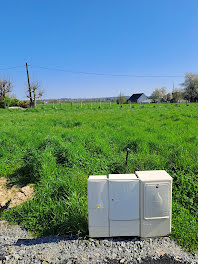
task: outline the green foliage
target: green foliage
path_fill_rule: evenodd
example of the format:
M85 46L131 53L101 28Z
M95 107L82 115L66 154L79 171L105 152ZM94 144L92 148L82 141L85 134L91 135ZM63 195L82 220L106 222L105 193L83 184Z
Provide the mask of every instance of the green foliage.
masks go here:
M12 85L10 81L6 80L0 80L0 108L7 108L5 107L9 106L10 102L10 98L8 96L9 94L12 90Z
M30 103L28 103L30 102L26 100L24 101L20 101L19 106L24 108L28 108Z
M19 99L15 98L11 98L7 96L6 96L4 100L0 100L0 108L4 108L16 106L21 106L19 107L27 108L29 105L29 101L20 101Z
M164 87L160 88L161 89L157 88L152 92L152 93L150 97L152 99L153 99L154 102L156 102L160 100L165 99L166 95L166 88Z
M0 101L0 108L6 108L10 106L11 104L11 98L10 98L6 96L3 100Z
M0 108L5 108L5 102L2 100L0 100Z
M187 73L185 76L185 80L183 84L182 84L184 88L185 93L184 94L186 99L190 101L190 102L194 102L198 101L198 74Z
M7 108L8 107L11 105L12 99L6 96L5 100L5 104Z
M127 101L125 96L120 93L120 94L116 101L118 105L119 104L123 104L127 102L125 101Z
M12 98L10 104L10 106L20 106L20 102L21 103L19 99L15 98Z
M197 247L198 213L198 143L197 128L198 104L180 104L180 108L172 104L154 105L155 107L147 105L142 108L138 105L131 107L125 103L122 110L115 103L110 107L108 103L103 103L101 109L97 109L99 104L95 103L91 110L89 104L84 104L82 108L75 102L71 110L70 104L56 105L56 109L52 109L52 105L38 106L38 109L29 109L22 111L0 110L0 176L7 176L11 184L25 185L29 183L35 183L35 196L33 200L4 212L2 217L40 235L78 233L87 235L87 179L89 175L98 174L121 173L132 173L136 170L148 170L165 169L173 178L173 197L172 236L181 246L190 251L195 251ZM128 159L128 165L125 169L126 148L131 150Z
M184 99L184 93L183 89L181 89L175 88L177 89L173 89L172 94L172 100L171 101L175 103L179 102L180 100ZM168 95L167 96L168 98Z
M177 203L173 203L173 213L172 226L173 224L172 233L172 237L177 240L178 243L188 251L192 251L196 252L198 248L198 219L191 214L188 209L185 208L181 205Z

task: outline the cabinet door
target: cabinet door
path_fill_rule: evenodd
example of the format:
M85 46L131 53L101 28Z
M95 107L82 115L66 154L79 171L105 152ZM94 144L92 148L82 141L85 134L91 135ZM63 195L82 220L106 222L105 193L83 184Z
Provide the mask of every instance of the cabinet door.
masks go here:
M89 209L93 209L108 208L108 181L106 180L96 180L92 181L88 181L88 207Z
M114 181L109 181L109 194L110 216L110 220L129 220L138 219L139 217L139 181L121 181L118 180Z
M168 183L161 183L157 184L151 183L153 184L145 184L144 189L144 219L153 219L168 218L170 214L170 188L170 184Z

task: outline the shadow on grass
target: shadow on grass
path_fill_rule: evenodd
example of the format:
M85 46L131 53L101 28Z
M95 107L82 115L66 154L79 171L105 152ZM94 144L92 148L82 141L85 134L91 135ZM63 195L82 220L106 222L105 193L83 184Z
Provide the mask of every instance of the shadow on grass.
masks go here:
M36 184L34 183L38 182L38 177L35 176L34 166L30 163L29 164L27 163L26 165L14 171L15 172L7 176L8 180L6 185L8 189L9 188L12 188L12 186L16 185L21 188L29 184Z
M18 185L16 186L22 187L26 186L28 184L32 184L36 183L40 179L39 172L40 169L42 164L42 153L37 151L38 150L29 150L23 158L23 166L22 166L14 171L13 173L7 176L8 180L7 186L8 188L13 186L14 185Z

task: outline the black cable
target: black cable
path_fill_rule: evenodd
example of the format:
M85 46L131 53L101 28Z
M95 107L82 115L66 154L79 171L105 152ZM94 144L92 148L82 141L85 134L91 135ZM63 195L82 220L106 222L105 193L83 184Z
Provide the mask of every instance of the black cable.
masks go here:
M124 74L117 74L99 73L93 72L75 71L68 70L57 68L51 68L40 66L30 66L33 68L46 69L44 70L60 71L75 74L93 75L102 76L119 77L126 77L143 78L176 78L180 78L184 77L184 73L183 75L142 75Z
M140 78L180 78L184 77L185 74L181 75L144 75L126 74L122 74L102 73L92 72L76 71L68 70L57 68L52 68L40 66L37 66L29 65L29 67L33 68L46 69L44 70L58 71L70 73L75 74L89 75L113 77L123 77ZM5 68L0 68L1 71L6 70L14 69L19 68L23 68L24 66L24 65L22 66L16 66Z
M0 70L4 71L2 70L8 70L18 68L23 68L24 66L25 65L21 66L16 66L5 68L0 68Z

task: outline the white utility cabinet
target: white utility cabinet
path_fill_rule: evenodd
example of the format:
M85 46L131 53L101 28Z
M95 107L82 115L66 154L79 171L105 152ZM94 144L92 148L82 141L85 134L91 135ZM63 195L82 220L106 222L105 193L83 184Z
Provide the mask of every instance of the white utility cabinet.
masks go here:
M89 176L88 183L88 216L89 232L89 236L92 237L109 237L109 202L108 187L108 183L107 176L103 175L98 175L100 176Z
M145 237L164 236L170 233L171 229L171 223L172 201L172 178L166 171L162 170L158 170L154 171L139 171L135 172L140 181L140 237Z
M109 174L109 211L110 237L117 236L139 236L139 181L135 174Z
M159 170L161 171L138 171L134 174L110 174L109 177L103 175L95 176L90 176L88 179L88 213L89 235L91 237L104 237L127 236L136 236L145 237L162 236L166 235L170 232L171 228L172 193L172 177L165 171Z

